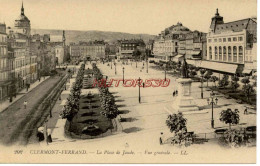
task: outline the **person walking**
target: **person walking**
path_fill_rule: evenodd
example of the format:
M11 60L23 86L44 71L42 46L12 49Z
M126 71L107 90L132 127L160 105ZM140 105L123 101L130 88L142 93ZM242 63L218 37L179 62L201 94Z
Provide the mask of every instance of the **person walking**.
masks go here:
M24 109L26 109L28 103L26 102L28 101L24 101Z
M174 90L173 95L174 98L176 93L176 92Z
M51 129L47 129L47 139L48 143L51 143L52 141L51 133Z
M245 106L244 114L248 114L247 106L246 108Z
M163 137L163 132L161 132L161 135L159 139L160 145L162 145L164 141L163 139L164 135Z

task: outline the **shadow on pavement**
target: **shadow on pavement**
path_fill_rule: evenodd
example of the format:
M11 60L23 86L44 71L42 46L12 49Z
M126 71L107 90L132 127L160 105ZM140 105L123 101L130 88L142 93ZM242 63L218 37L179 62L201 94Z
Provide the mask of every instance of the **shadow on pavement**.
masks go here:
M126 133L131 133L140 131L143 129L136 127L133 127L125 129L122 131Z
M128 117L130 118L121 118L120 122L132 122L137 120L139 119Z

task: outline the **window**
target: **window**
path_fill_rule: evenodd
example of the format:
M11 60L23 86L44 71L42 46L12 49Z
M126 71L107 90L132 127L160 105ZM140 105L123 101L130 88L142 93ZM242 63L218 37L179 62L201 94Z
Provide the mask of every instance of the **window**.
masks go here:
M237 47L235 45L233 48L233 62L237 62Z
M241 46L239 46L239 62L242 63L243 61L243 47Z
M212 40L210 39L208 39L208 43L211 43Z
M214 39L214 42L217 42L217 39Z
M228 42L231 42L231 38L228 38Z
M214 52L215 50L215 60L218 60L218 56L217 51L218 48L216 46Z
M239 37L238 39L239 41L243 41L243 37Z
M209 47L209 59L212 60L212 49L213 48Z
M233 41L237 41L237 37L233 37Z
M219 38L219 42L222 42L222 38Z
M222 61L222 47L219 47L219 60Z
M226 53L226 46L224 46L223 49L223 61L226 61L227 60Z
M226 38L223 38L223 42L226 42Z
M232 59L231 54L231 47L229 45L228 50L228 60L230 63Z

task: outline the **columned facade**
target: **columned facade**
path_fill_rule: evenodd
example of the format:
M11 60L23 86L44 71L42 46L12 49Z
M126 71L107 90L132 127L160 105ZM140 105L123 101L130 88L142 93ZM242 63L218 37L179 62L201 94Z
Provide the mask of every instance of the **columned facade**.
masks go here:
M207 36L207 60L212 61L216 61L229 63L244 64L245 58L246 37L246 30L241 31L243 32L232 32L220 34L215 34L210 32Z

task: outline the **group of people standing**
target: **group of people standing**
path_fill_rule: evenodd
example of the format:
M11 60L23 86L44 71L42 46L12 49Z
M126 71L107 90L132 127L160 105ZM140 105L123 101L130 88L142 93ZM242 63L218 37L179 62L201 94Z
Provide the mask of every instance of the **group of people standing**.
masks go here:
M42 127L39 127L38 130L37 137L40 144L44 142L46 136L47 138L46 142L49 143L53 142L52 141L51 133L51 129L47 129L45 133L44 130L46 128Z

